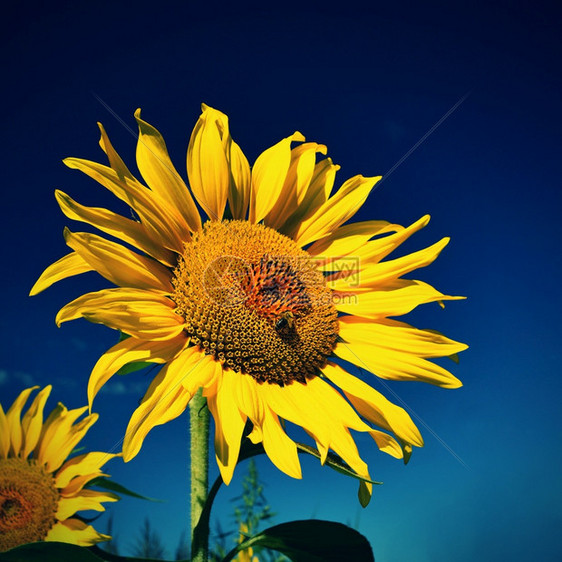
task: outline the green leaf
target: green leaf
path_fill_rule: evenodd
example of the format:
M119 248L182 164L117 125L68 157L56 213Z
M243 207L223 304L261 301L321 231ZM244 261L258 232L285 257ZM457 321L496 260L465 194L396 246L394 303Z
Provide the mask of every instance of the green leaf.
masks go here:
M45 562L59 562L63 561L82 562L99 562L103 559L95 555L86 548L64 543L56 542L37 542L19 546L6 552L0 553L0 562L34 562L38 561Z
M94 486L121 494L126 495L140 499L146 500L154 502L164 502L164 500L157 499L144 496L134 492L130 490L118 483L113 480L109 479L105 477L97 477L89 482L87 485L88 488Z
M457 364L459 364L459 357L458 353L457 353L447 356L447 357Z
M358 532L340 523L313 519L288 522L271 527L245 540L226 556L223 562L230 560L236 553L249 547L258 546L275 550L287 556L294 562L335 562L346 560L357 562L374 562L374 557L371 546L365 537Z
M154 363L141 361L139 362L132 362L125 365L118 370L115 374L120 376L129 374L145 368L149 366L154 366Z

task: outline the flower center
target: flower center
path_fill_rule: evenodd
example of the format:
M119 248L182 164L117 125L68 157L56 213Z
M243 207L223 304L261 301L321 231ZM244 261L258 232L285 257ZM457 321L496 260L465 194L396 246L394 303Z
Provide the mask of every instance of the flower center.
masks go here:
M193 343L232 370L250 375L260 382L274 383L282 386L295 380L304 383L319 372L334 348L338 332L337 313L323 275L316 269L310 255L299 247L289 238L268 227L243 221L206 222L202 231L194 235L191 242L185 244L185 251L175 271L174 279L176 312L185 318L186 330Z
M0 459L0 552L10 549L22 544L43 540L55 522L55 514L58 506L59 494L55 486L53 476L32 461L16 458Z

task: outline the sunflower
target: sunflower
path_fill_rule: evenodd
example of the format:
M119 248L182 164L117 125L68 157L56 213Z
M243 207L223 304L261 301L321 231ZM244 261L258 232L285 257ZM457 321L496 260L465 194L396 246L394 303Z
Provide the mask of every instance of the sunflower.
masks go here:
M263 446L273 464L295 479L302 477L296 444L288 435L286 421L301 427L314 439L323 463L331 449L360 475L369 479L368 467L361 458L350 430L368 433L380 449L397 458L408 456L413 446L423 446L422 436L408 414L343 366L356 365L384 379L423 381L450 389L461 386L459 379L428 359L455 354L467 347L431 330L420 330L395 319L422 304L462 298L446 295L424 282L401 277L434 261L448 241L448 237L427 248L396 259L383 259L430 221L427 215L407 227L376 220L344 225L361 206L380 177L353 176L332 195L338 165L333 164L324 145L308 141L297 131L261 153L251 169L240 147L231 138L227 115L204 104L187 149L188 187L174 167L161 134L135 113L139 129L136 157L143 183L130 172L111 144L102 125L100 143L110 166L68 157L64 164L93 178L132 208L133 218L125 218L106 209L83 206L59 190L55 196L66 217L92 225L118 242L88 232L63 231L71 252L47 268L32 289L34 295L61 279L94 270L116 287L85 294L60 309L56 324L82 317L118 330L127 336L101 356L90 376L87 393L90 404L102 386L122 367L133 362L164 364L129 421L123 447L125 462L136 456L149 430L182 414L194 394L201 388L215 422L215 456L225 483L231 480L246 423L251 422L250 440ZM370 497L371 485L361 485L360 498L364 505Z
M86 510L105 511L101 502L116 501L120 498L113 493L84 488L93 479L103 475L100 468L109 460L118 455L101 452L90 452L66 459L97 419L97 414L87 415L82 421L77 421L89 407L68 410L60 402L43 423L43 410L52 388L50 384L39 392L21 419L22 411L30 395L38 386L23 390L5 414L0 404L0 552L10 549L22 544L40 541L56 541L88 546L107 540L112 537L100 533L79 518L72 517L77 511Z

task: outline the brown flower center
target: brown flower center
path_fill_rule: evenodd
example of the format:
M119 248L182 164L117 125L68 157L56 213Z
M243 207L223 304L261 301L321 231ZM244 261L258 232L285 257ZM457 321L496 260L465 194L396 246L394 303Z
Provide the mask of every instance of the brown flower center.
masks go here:
M0 552L10 549L22 544L39 541L44 539L56 520L55 516L59 499L59 493L55 486L53 476L45 472L43 468L30 461L17 458L0 459Z
M285 236L270 228L241 221L206 222L202 231L194 235L192 241L186 244L184 253L175 272L174 280L176 312L185 318L187 332L192 342L232 370L250 375L260 382L274 383L282 386L294 380L301 382L316 375L334 348L338 332L337 314L323 276L315 267L310 255Z

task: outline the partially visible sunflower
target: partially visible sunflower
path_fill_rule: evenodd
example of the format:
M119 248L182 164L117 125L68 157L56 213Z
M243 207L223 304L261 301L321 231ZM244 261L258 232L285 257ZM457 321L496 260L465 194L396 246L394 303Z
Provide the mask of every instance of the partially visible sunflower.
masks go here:
M109 167L82 159L66 158L65 165L88 174L132 208L133 220L104 209L83 206L58 190L56 198L66 217L87 223L122 242L115 242L91 233L64 231L64 238L73 251L46 269L30 292L36 294L60 279L94 270L118 287L81 295L58 312L56 324L82 317L130 335L107 351L92 370L87 391L90 404L102 386L125 364L141 361L164 364L131 418L126 433L123 450L126 462L137 454L149 430L180 415L200 387L215 421L215 455L225 483L231 481L247 419L253 424L250 440L261 443L277 468L294 477L302 477L296 444L286 433L286 421L299 425L315 440L323 462L331 448L361 476L369 478L368 467L361 458L349 429L369 433L380 449L399 459L410 453L412 445L423 446L422 437L408 414L333 360L338 357L386 379L423 381L450 389L462 385L450 372L426 359L454 354L468 347L430 330L419 330L395 319L424 303L462 298L445 295L426 283L401 277L434 261L448 241L447 237L426 249L395 259L382 260L430 220L426 215L407 228L382 221L369 221L341 226L357 212L380 177L353 176L331 195L338 167L330 158L316 159L328 150L295 132L262 153L251 168L238 145L232 140L226 115L205 105L192 133L186 157L190 191L172 163L160 133L135 113L139 129L136 163L147 186L134 177L113 148L102 126L100 144L109 159ZM360 500L368 503L371 484L360 486ZM194 198L209 218L203 225Z
M37 386L26 389L20 393L6 413L0 403L0 552L10 549L22 544L40 541L58 541L84 546L89 546L112 538L96 531L92 526L73 516L79 511L86 510L105 511L102 502L115 502L120 498L113 493L84 488L87 483L102 475L101 468L106 462L117 455L103 452L90 452L67 459L69 455L97 419L98 414L91 414L76 422L89 407L68 410L60 402L43 423L43 410L52 387L48 385L39 392L22 418L22 411L31 393Z

